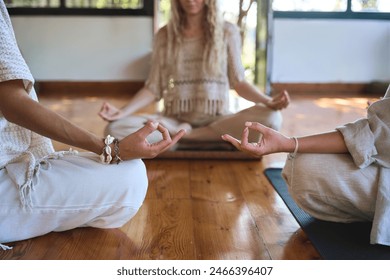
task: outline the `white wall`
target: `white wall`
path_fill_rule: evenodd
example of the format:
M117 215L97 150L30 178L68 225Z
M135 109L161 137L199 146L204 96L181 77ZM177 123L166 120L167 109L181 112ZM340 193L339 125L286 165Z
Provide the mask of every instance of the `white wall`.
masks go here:
M96 17L92 16L84 17L65 17L61 16L53 17L24 17L14 16L12 20L17 40L25 58L36 80L86 81L144 80L148 74L153 35L153 22L151 17Z
M67 17L63 16L51 17L24 17L16 16L12 18L17 39L36 80L84 81L143 80L147 77L153 37L153 19L149 17ZM332 82L361 83L390 80L390 21L354 20L322 20L276 19L274 23L274 42L272 72L272 81L280 83L325 83Z
M363 83L373 81L390 81L390 21L380 20L375 21L369 20L314 20L292 19L276 19L274 23L274 38L272 78L272 82L293 83L297 82L318 83L338 82L355 83Z

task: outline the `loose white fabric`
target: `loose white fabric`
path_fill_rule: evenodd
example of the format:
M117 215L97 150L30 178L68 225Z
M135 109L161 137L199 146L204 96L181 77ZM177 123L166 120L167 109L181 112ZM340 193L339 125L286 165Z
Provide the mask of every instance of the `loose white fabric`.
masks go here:
M15 124L8 122L0 111L0 242L10 242L35 237L53 231L60 231L87 226L106 228L120 227L134 216L144 200L148 182L145 166L141 160L126 161L118 165L104 165L100 163L99 156L92 153L60 152L54 152L51 140ZM37 102L37 97L33 88L34 80L18 48L7 11L4 2L0 0L0 83L12 80L19 79L24 81L25 88L30 97ZM0 244L1 249L5 250L11 247Z
M46 234L52 231L63 231L79 227L119 228L134 216L144 201L148 183L145 166L141 160L124 161L120 164L105 165L100 163L99 156L92 153L81 153L79 154L66 154L57 159L48 159L43 161L37 166L33 179L29 207L23 207L20 201L18 185L9 174L7 168L12 168L12 164L5 169L0 170L0 242L4 243L26 239Z

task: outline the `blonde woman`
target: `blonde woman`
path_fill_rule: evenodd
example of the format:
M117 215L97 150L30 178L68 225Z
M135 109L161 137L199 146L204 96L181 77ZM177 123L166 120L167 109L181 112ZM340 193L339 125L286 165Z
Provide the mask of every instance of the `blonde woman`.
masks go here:
M119 109L108 103L104 103L99 114L102 118L110 122L107 127L107 132L119 138L123 137L129 133L136 130L148 120L157 120L166 126L172 134L183 128L187 129L187 134L181 139L192 141L221 141L220 135L227 132L238 137L241 133L241 128L246 119L251 119L278 130L281 125L281 115L279 110L287 107L289 103L289 94L284 91L279 95L272 98L262 93L254 86L248 83L244 77L244 69L241 62L241 42L238 27L221 19L217 6L217 0L171 0L171 18L168 24L160 29L155 38L150 74L144 86L127 105ZM254 106L234 114L229 112L229 91L231 87L242 97L253 102ZM149 115L135 115L137 110L161 99L164 103L164 109L161 114ZM159 140L160 135L154 134L149 141L155 141Z

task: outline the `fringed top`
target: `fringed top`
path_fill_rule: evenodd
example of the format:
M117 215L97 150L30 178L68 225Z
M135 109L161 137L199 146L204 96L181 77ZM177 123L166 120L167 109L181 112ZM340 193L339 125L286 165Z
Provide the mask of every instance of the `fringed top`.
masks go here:
M222 74L218 75L211 75L203 71L203 38L198 38L184 39L183 43L178 52L179 61L173 73L169 73L172 68L169 61L166 60L167 31L165 26L157 33L155 41L150 74L148 79L146 85L156 96L158 100L163 98L164 102L164 115L176 118L179 120L190 123L194 126L202 126L212 122L215 117L227 114L229 106L229 89L234 87L236 83L244 79L244 70L241 60L241 40L238 27L225 21L224 26L224 44L225 48L221 50L226 58L221 66Z

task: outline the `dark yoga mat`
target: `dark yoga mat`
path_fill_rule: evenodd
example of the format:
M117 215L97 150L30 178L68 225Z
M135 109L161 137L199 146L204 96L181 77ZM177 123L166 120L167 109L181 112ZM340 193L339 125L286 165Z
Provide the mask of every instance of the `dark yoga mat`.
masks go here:
M316 248L323 259L330 260L390 260L390 247L378 245L372 245L369 243L371 227L371 223L350 223L348 224L322 221L314 218L301 209L297 205L288 193L287 186L281 175L281 168L269 168L264 171L265 175L286 204L301 227Z

